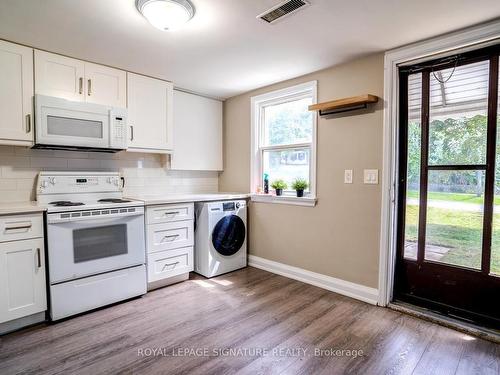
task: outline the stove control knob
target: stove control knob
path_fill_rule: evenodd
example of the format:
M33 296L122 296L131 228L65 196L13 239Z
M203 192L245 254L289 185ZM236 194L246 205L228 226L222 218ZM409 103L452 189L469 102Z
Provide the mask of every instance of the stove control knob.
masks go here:
M118 187L119 183L118 179L113 179L113 183L116 187L117 185Z
M46 188L48 185L48 181L46 180L42 180L41 182L41 186L42 188Z
M54 177L50 177L49 180L50 184L55 185L56 183L56 178Z

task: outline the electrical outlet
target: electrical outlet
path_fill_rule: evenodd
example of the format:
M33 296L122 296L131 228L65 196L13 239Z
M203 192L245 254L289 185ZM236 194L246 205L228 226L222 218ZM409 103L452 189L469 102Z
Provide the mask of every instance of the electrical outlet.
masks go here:
M347 184L352 184L353 182L353 170L349 169L346 169L344 172L344 183Z
M364 172L364 183L367 184L378 184L378 169L365 169Z

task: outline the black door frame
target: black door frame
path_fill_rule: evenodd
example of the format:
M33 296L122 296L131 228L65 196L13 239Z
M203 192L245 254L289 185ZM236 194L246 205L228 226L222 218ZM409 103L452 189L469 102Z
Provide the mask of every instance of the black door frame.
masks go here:
M490 276L491 240L494 196L498 95L498 84L500 44L489 47L453 56L426 62L422 64L400 68L399 75L400 92L399 103L400 112L399 147L398 154L399 158L397 214L397 238L396 261L394 279L394 300L407 302L435 310L445 314L482 324L496 327L500 326L500 277ZM428 165L428 138L430 103L430 74L434 68L444 69L486 60L490 61L488 113L487 118L488 129L487 138L486 164L474 165ZM474 270L425 260L425 238L427 203L427 180L429 170L484 170L486 175L485 186L485 207L483 221L483 236L481 270ZM408 75L422 72L421 135L421 168L417 260L404 259L404 239L406 199L407 148L408 126Z

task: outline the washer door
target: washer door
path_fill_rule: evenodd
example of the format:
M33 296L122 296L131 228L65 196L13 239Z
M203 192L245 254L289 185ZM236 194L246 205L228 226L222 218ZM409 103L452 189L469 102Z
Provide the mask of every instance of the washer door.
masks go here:
M223 256L231 256L238 252L245 240L245 225L242 219L236 215L228 215L219 220L215 226L212 233L212 243L216 251Z

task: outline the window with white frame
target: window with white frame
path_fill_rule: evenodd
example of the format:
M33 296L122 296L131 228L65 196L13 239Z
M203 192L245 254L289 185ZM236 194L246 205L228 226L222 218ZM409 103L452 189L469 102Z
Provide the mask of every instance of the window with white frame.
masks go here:
M309 186L304 195L309 198L315 198L316 138L316 113L308 110L309 105L316 103L317 93L317 81L313 81L253 97L251 98L252 112L252 160L251 193L257 193L263 189L263 177L266 173L269 177L270 185L274 180L283 179L289 187L284 191L285 195L293 196L292 182L298 178L308 180Z

